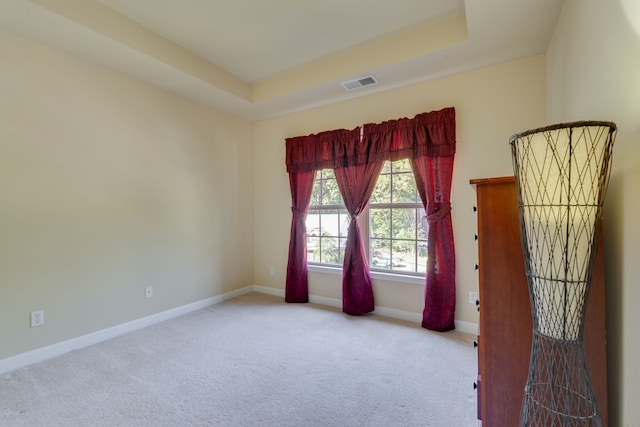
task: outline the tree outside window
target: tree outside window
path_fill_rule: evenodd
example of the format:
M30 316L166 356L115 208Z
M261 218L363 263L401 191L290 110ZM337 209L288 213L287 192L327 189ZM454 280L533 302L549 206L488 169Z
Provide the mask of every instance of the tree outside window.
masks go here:
M386 162L382 170L367 208L360 217L363 239L368 240L368 259L371 270L396 271L405 274L424 274L426 270L427 248L427 226L425 213L419 198L409 160L405 159L393 162ZM350 218L344 206L333 171L328 168L317 173L310 209L306 220L307 234L308 261L313 264L342 265L347 234Z

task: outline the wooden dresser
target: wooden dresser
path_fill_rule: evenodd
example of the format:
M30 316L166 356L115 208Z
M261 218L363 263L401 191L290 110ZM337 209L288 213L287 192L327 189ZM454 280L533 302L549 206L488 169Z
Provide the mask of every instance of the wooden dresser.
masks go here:
M479 298L478 375L478 415L483 427L505 427L518 425L523 394L528 372L532 335L532 318L520 238L519 218L514 177L496 178L474 179L469 182L476 188L477 199ZM601 238L585 316L584 339L590 375L604 423L608 422L605 309L603 252Z

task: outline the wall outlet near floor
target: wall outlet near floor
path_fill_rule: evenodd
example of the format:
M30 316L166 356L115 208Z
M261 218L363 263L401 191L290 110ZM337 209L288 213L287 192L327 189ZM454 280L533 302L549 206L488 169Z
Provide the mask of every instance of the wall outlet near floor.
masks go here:
M271 276L275 276L275 268L276 267L272 266L270 268L270 274Z
M469 303L472 304L476 304L476 303L478 299L477 292L472 291L470 292L469 293Z
M145 289L145 298L149 298L153 297L153 287L151 286L146 286Z
M44 325L44 311L42 310L36 310L38 311L33 311L30 313L31 317L31 321L30 324L31 328L39 326Z

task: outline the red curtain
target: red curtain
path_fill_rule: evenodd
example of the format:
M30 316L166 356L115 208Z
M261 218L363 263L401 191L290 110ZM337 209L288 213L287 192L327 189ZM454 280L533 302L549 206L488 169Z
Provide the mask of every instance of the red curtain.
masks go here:
M420 114L411 119L406 118L362 126L362 138L359 129L327 131L319 134L286 139L286 164L289 175L327 168L334 169L347 208L353 217L349 230L343 275L343 308L344 312L363 313L373 310L373 296L364 247L357 223L353 220L366 206L382 164L386 160L411 159L418 189L427 213L429 225L428 258L423 327L442 331L454 328L455 290L455 257L450 212L451 181L456 144L455 133L455 108L447 108L438 111ZM306 240L303 235L304 245L290 243L289 263L305 267L287 271L287 295L290 287L300 290L306 296ZM292 241L300 239L299 230L304 230L304 218L296 217L296 212L306 214L309 203L308 198L304 206L294 203L294 222L300 222L295 231L292 223Z
M305 222L312 194L316 171L312 171L292 173L289 174L290 186L292 198L292 219L286 280L285 301L292 303L304 303L308 302L308 278L307 255L306 227Z
M374 297L368 265L365 248L357 218L364 209L372 194L384 162L377 162L335 169L335 176L347 210L351 216L351 220L348 231L343 268L343 312L350 314L363 314L374 310Z
M428 251L425 296L425 306L423 312L422 326L428 329L439 331L447 331L455 328L454 322L456 294L455 289L455 254L451 214L450 196L454 155L443 157L435 157L421 156L411 161L417 188L426 211L428 226Z
M442 110L419 114L411 119L405 118L387 121L379 124L365 124L362 129L362 138L360 127L350 130L341 129L286 139L286 167L288 173L292 173L330 168L334 169L338 168L407 158L451 156L455 154L455 110L451 107Z
M344 158L345 147L355 147L360 135L359 128L351 131L345 130L328 131L319 134L286 139L286 163L289 176L292 199L292 220L285 288L285 302L302 303L308 302L308 278L306 228L305 222L311 198L316 171L325 168L332 168Z

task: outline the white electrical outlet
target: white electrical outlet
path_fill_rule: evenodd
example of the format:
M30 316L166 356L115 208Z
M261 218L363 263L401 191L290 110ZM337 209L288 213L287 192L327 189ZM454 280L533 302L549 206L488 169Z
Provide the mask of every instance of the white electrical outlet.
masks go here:
M31 314L31 328L35 327L40 326L44 324L44 311L42 310L36 310L38 311L33 311L29 314Z
M275 276L275 268L276 267L272 266L270 268L270 274L271 276Z
M470 292L469 293L469 303L472 304L476 304L477 298L477 292L472 291Z
M145 298L149 298L153 297L153 287L151 286L146 286L145 289Z

